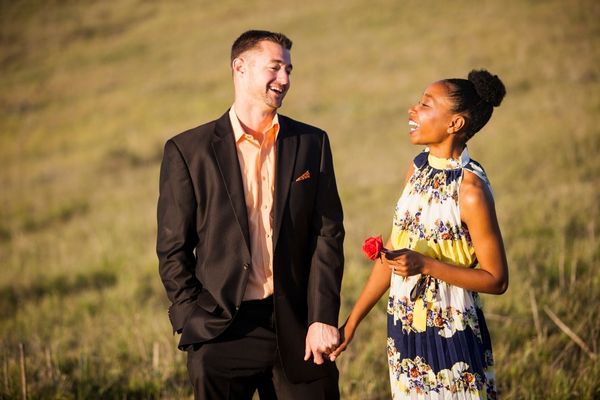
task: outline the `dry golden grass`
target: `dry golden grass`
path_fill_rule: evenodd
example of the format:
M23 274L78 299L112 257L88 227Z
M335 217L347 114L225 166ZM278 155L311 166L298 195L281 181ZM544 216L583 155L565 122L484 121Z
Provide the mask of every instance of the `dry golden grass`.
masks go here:
M492 181L510 263L511 283L507 293L501 297L484 296L495 352L500 393L506 399L537 399L594 398L600 396L600 365L565 334L544 311L545 306L580 337L593 353L599 354L600 330L595 312L600 298L599 252L600 94L600 5L591 0L440 2L350 0L330 5L320 1L262 1L180 2L127 0L108 2L0 1L0 332L0 398L16 398L20 394L18 343L25 343L29 395L33 398L189 398L183 353L176 351L166 314L167 302L158 276L154 248L158 170L163 142L176 133L219 116L233 102L227 49L241 31L255 27L284 31L294 40L292 89L281 112L326 129L331 137L337 174L346 216L346 268L341 319L345 318L370 270L359 249L365 235L389 233L393 208L408 164L418 149L407 144L406 110L430 82L444 77L465 76L470 69L484 67L503 77L509 94L488 125L470 144L471 155L485 166ZM385 339L385 310L382 304L366 318L351 348L339 360L343 399L384 399L389 397Z

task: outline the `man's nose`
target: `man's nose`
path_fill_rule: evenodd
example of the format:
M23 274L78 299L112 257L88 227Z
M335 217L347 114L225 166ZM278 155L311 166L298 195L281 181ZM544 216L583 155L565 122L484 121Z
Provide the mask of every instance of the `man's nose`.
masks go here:
M281 69L278 73L277 79L278 83L285 85L289 85L290 79L289 80L290 73L284 69Z

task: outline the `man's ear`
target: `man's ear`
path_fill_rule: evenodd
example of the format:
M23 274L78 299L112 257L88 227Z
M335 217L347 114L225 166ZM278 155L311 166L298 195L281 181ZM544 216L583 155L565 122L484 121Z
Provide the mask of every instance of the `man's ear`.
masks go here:
M240 57L236 57L232 62L232 69L234 73L244 73L246 69L246 64L244 59Z
M448 126L448 133L455 134L461 131L461 130L465 125L465 118L463 115L457 114L452 117L452 118Z

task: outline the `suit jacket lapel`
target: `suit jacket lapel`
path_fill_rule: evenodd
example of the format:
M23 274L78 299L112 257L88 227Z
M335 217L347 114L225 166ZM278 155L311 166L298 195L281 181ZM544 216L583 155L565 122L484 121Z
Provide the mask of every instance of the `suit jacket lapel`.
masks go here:
M222 178L237 220L243 235L248 250L250 253L250 241L247 212L246 207L244 190L233 132L227 111L223 116L216 121L215 131L215 135L212 146Z
M298 140L297 136L288 127L284 117L279 114L280 128L276 143L276 157L274 209L273 244L275 250L279 236L282 223L283 214L286 204L292 179L293 172L296 159Z

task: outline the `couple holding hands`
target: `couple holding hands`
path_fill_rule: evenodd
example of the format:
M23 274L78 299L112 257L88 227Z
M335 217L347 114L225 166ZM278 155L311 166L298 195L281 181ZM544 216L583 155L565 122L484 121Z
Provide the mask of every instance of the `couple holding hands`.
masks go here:
M496 398L491 342L477 292L503 294L508 284L507 263L489 182L481 165L471 159L465 143L489 121L493 108L499 105L506 91L500 79L486 71L472 71L467 79L444 79L428 85L419 102L408 110L409 141L426 147L410 164L403 191L395 209L390 237L386 244L376 243L370 254L375 261L369 278L343 327L337 328L343 270L343 212L336 185L329 139L324 131L277 113L290 86L292 42L282 33L254 30L245 32L234 42L230 53L235 102L220 118L177 135L166 142L160 175L157 248L160 275L170 301L169 315L174 331L181 334L179 348L188 352L187 366L196 399L251 399L257 390L261 399L339 399L338 372L334 361L349 345L360 322L389 288L387 350L392 398L397 399Z

